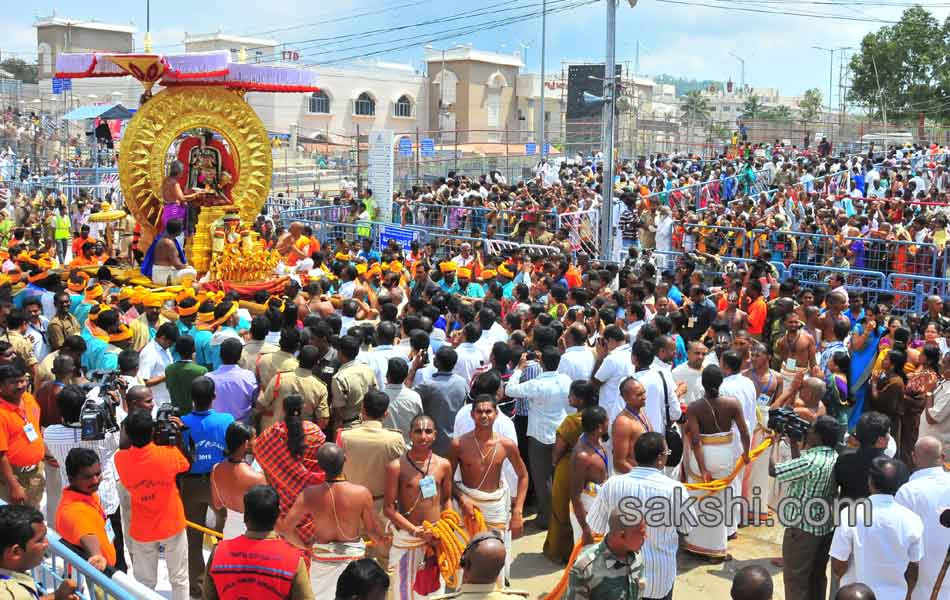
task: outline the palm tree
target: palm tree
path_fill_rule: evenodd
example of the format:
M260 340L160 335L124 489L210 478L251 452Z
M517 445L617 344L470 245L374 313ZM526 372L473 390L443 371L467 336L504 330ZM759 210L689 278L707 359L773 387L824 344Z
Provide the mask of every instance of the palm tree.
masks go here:
M686 120L687 135L687 139L690 139L691 129L691 124L695 122L703 122L708 120L712 112L712 108L707 97L703 96L700 90L692 90L685 94L681 102L681 110L683 115Z
M764 109L761 99L756 95L752 95L744 103L741 117L744 118L754 119L758 116L760 116Z
M778 105L778 106L768 109L762 113L762 116L769 120L780 121L785 121L793 119L793 112L790 106L782 105Z

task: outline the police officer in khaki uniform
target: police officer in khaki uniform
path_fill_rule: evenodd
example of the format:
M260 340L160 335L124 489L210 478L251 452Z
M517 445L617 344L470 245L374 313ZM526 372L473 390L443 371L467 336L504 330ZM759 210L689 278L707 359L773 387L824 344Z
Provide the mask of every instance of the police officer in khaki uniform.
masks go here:
M302 416L306 420L310 420L325 430L329 423L329 414L328 392L325 384L314 375L313 368L317 361L318 350L313 346L308 345L301 349L298 366L293 371L279 371L265 388L257 401L255 410L261 414L261 431L267 429L270 425L283 420L283 399L292 394L298 394L303 398L304 404Z
M366 487L372 495L377 519L385 528L387 521L383 515L383 503L386 480L386 466L406 452L405 442L401 432L383 427L382 420L388 412L389 398L385 393L379 390L370 390L363 398L360 422L352 424L340 433L340 444L346 452L347 460L342 471L347 481ZM384 564L388 564L388 549L373 547L367 551L369 556L387 559Z
M448 594L432 596L432 600L456 599L461 600L524 600L529 597L529 592L508 588L497 588L496 583L498 576L505 564L506 553L503 539L496 530L476 535L470 541L462 555L460 565L463 570L463 578L461 588L456 592Z
M7 330L4 337L11 345L15 353L24 363L28 372L31 376L34 383L38 378L38 362L33 351L33 344L26 338L24 334L27 328L27 323L25 314L22 310L14 309L7 316Z
M355 361L360 349L360 339L348 335L341 338L339 342L338 353L341 366L337 373L332 377L331 386L332 416L335 430L337 430L356 421L360 418L362 403L364 397L368 391L377 389L376 377L372 368L365 364Z
M260 356L254 371L262 389L266 388L271 382L278 372L292 372L300 365L294 354L298 351L300 342L300 334L296 329L286 328L281 331L279 343L280 349L276 352Z

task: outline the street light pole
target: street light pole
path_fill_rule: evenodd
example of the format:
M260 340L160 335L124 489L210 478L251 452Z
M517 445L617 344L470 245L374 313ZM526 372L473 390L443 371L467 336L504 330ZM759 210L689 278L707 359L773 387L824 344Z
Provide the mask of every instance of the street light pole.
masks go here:
M539 132L540 158L543 162L545 158L545 116L546 112L545 97L545 62L546 40L546 8L547 0L542 0L542 22L541 43L540 76L540 119Z
M832 102L832 87L833 67L834 55L835 49L818 46L812 46L813 49L823 51L827 51L829 54L829 70L828 93L828 105L827 120L828 128L830 129L831 122ZM829 135L829 132L825 131L825 135Z
M615 58L616 42L616 0L606 0L607 7L606 22L606 55L604 79L604 93L603 118L604 122L602 152L604 163L601 191L600 238L600 251L602 259L609 260L612 255L613 244L612 240L613 228L612 217L614 194L613 184L614 172L614 131L616 76Z
M745 88L745 59L735 53L730 51L729 54L735 58L740 62L740 89L744 94Z

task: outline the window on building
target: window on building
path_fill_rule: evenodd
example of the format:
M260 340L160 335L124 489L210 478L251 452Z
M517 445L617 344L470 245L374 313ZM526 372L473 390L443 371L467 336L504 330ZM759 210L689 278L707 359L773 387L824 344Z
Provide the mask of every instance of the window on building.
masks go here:
M355 102L355 114L359 116L375 116L375 102L371 96L365 92L359 95Z
M412 116L412 103L410 98L406 95L401 95L395 104L394 111L394 117L405 117L407 118Z
M255 53L255 60L254 58L255 63L261 63L264 57L264 52L261 50L256 50Z
M330 114L330 100L328 95L324 91L320 90L311 94L309 101L309 112L317 114Z
M438 95L442 106L448 106L456 103L456 90L458 83L458 78L451 70L442 70L436 74L433 80L440 88ZM444 81L444 90L442 85Z
M546 111L544 114L544 120L546 124L550 123L551 119L551 115L550 111Z

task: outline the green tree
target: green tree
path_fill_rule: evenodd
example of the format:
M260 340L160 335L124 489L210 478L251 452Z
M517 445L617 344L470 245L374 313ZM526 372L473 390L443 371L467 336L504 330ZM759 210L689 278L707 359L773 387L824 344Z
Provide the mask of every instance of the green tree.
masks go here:
M821 92L817 88L813 88L806 91L803 97L798 104L803 120L808 121L812 121L816 120L820 113L823 105L823 98Z
M945 98L950 89L950 63L946 60L950 49L950 18L941 25L933 15L919 5L906 9L898 23L868 34L863 38L860 51L853 56L850 63L853 79L848 98L866 105L873 117L880 118L885 108L889 119L916 117L920 111L934 117L950 117L950 107Z
M686 123L687 139L690 139L691 131L692 124L708 121L712 111L709 101L699 90L692 90L683 95L680 108Z
M38 70L37 65L27 63L21 59L17 58L9 58L0 63L0 68L13 76L13 78L25 83L37 83L38 79Z
M793 119L793 111L791 107L784 105L780 105L775 107L763 110L760 114L762 118L775 121L785 121Z
M743 105L741 117L744 118L754 119L761 116L765 109L760 99L757 95L753 95L746 99Z

